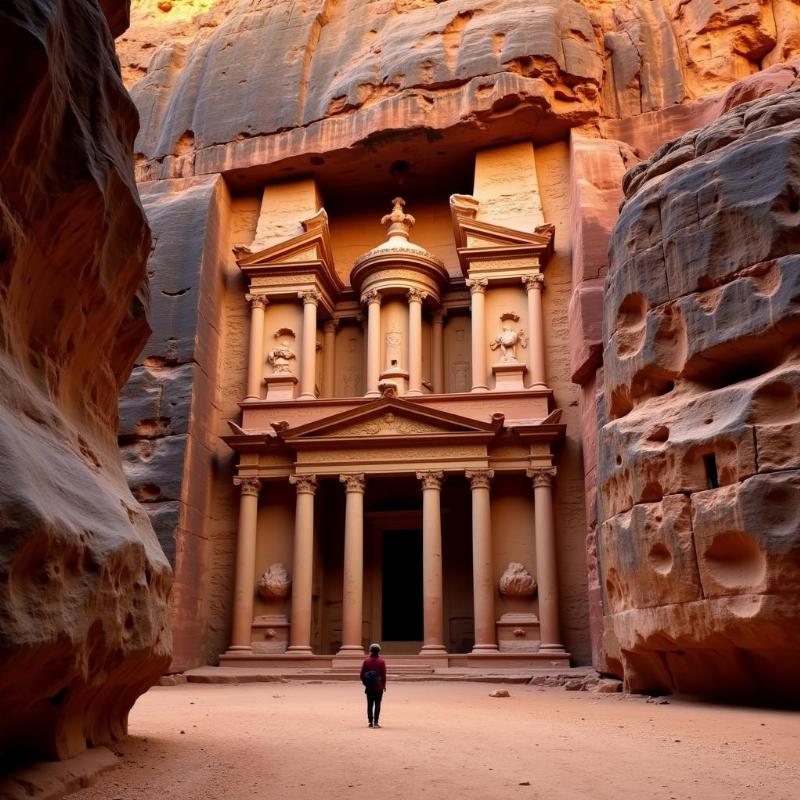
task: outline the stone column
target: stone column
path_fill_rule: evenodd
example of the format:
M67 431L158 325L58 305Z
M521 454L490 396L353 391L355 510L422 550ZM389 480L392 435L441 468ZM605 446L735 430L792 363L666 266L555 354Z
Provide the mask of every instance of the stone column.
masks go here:
M555 467L529 470L527 474L532 479L534 490L535 516L535 547L536 553L541 645L540 650L544 652L564 652L560 634L557 566L556 561L555 535L552 502L552 482L556 472Z
M338 655L352 655L363 656L362 635L363 603L363 551L364 547L363 534L363 500L365 488L365 477L363 473L340 475L340 479L345 485L346 493L345 528L343 579L342 642Z
M483 392L488 391L487 376L486 351L485 295L488 284L488 279L477 279L465 281L471 292L471 325L472 377L473 385L471 391L476 392Z
M494 470L466 471L466 477L470 482L472 493L473 565L474 620L475 638L473 653L490 653L498 651L496 637L494 602L494 580L492 564L492 549L490 495L490 482L494 475Z
M310 644L311 636L313 575L314 501L317 484L316 476L312 475L290 476L290 482L296 486L296 502L292 589L289 652L308 654L312 652Z
M542 295L544 280L544 276L538 273L533 275L523 277L522 281L526 288L528 311L528 324L530 340L528 351L529 384L531 388L546 388L544 334L544 328L542 306Z
M433 393L440 394L444 392L444 365L443 332L444 320L447 313L445 309L440 309L434 313L432 323L432 379Z
M409 312L408 356L409 384L408 395L422 395L422 303L428 294L418 289L411 289L407 292Z
M325 322L323 329L324 336L323 343L323 367L322 390L322 396L328 398L334 397L335 391L335 337L338 320L329 320Z
M378 383L380 379L381 307L381 294L376 290L370 290L362 295L361 299L362 303L367 303L368 307L367 332L367 397L379 397Z
M260 399L264 359L264 328L265 310L269 302L265 295L247 294L245 296L250 305L251 311L248 367L247 380L247 390L246 399Z
M443 618L443 578L440 495L443 473L439 471L417 472L417 478L422 482L423 500L423 597L424 619L424 642L420 654L445 654Z
M303 305L302 344L300 371L300 392L298 399L304 400L316 399L315 380L316 375L317 321L317 308L320 297L319 293L314 290L298 292L298 298L302 299Z
M251 651L251 642L254 602L258 499L261 483L260 479L234 477L234 484L240 487L240 504L235 569L234 601L230 651Z

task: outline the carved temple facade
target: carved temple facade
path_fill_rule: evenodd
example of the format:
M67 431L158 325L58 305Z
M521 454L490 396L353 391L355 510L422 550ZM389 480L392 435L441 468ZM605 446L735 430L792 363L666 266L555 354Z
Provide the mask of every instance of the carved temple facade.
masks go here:
M445 259L417 242L412 205L397 197L381 221L385 236L357 252L361 231L347 250L332 241L331 222L312 179L265 189L253 243L234 248L242 278L240 302L248 306L245 394L224 441L236 455L234 482L239 498L230 643L221 664L351 664L371 641L381 641L386 653L416 657L431 665L566 666L570 659L562 633L561 579L558 565L560 512L554 494L566 428L549 383L547 350L555 333L548 329L542 303L554 248L554 226L544 222L533 165L533 183L508 196L503 170L534 155L530 144L476 156L474 194L451 194L449 213ZM349 253L345 267L334 254ZM289 218L289 230L274 223ZM531 176L530 162L520 174Z

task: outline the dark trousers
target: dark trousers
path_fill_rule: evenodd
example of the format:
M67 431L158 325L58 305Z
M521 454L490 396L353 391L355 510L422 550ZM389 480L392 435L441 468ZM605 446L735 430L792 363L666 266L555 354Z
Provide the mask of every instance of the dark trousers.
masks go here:
M383 691L372 692L366 691L367 705L367 710L368 722L371 724L377 724L379 721Z

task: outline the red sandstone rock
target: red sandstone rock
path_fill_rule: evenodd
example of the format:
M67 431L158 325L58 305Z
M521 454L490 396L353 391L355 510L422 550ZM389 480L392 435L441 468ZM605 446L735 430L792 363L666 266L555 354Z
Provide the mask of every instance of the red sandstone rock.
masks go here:
M794 622L800 608L800 477L796 450L800 420L800 375L798 366L800 267L796 229L798 206L792 178L800 158L800 92L796 89L741 105L711 125L667 144L626 176L626 199L614 233L606 288L605 379L609 421L601 431L598 476L601 499L601 558L607 617L619 647L627 687L638 691L673 690L704 693L798 697L795 675L800 663L800 641Z
M0 97L5 116L0 132L0 313L3 335L0 347L0 516L3 528L0 555L0 749L3 759L36 758L60 759L124 735L129 708L169 664L170 634L167 625L167 596L172 575L148 521L125 484L115 440L118 392L149 332L142 289L149 236L132 177L131 157L137 117L120 79L109 27L95 1L50 4L37 0L9 0L0 10L0 64L4 77ZM115 31L125 25L127 3L109 0L102 4Z

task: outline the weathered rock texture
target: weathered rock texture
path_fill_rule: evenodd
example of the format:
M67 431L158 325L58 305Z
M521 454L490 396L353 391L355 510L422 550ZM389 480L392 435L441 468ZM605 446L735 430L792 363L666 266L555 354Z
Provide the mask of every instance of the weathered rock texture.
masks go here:
M171 572L146 517L127 489L116 446L117 396L149 331L142 290L149 237L133 180L131 158L137 116L122 84L107 21L96 0L54 4L40 0L7 0L0 10L0 106L4 114L0 132L0 320L0 526L0 760L67 757L124 734L129 708L169 663L170 645L166 608ZM125 26L127 3L109 0L102 5L117 33Z
M662 146L651 158L628 172L624 180L626 197L613 237L606 291L604 376L607 422L601 430L598 472L602 525L599 544L606 609L629 689L772 696L799 699L800 637L796 622L800 609L800 187L800 89L738 106L714 123Z

